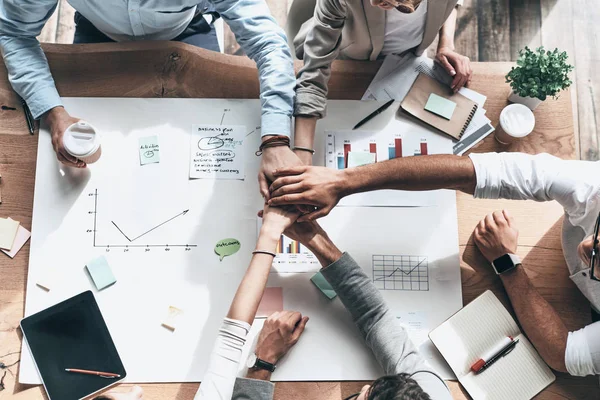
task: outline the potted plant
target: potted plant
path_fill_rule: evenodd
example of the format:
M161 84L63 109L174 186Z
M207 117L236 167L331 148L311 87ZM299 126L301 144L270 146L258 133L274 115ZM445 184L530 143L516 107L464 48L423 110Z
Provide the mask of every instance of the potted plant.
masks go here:
M512 67L510 71L506 76L506 83L509 83L512 89L509 101L523 104L533 110L543 101L549 96L554 98L558 98L558 93L570 86L572 82L569 78L569 72L573 71L573 66L567 63L568 56L566 52L561 52L557 49L550 51L545 50L544 47L540 47L533 51L528 47L523 48L525 49L519 51L519 56L516 67Z

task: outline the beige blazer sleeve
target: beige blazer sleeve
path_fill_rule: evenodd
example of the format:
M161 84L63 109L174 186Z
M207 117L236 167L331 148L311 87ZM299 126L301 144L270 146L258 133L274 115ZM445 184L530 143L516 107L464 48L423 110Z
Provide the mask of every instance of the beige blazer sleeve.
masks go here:
M346 16L346 5L345 0L318 0L315 9L314 17L306 23L312 24L308 30L304 45L304 65L298 74L296 85L296 98L294 115L304 115L323 118L326 112L326 103L328 90L327 86L331 71L331 64L337 57L340 51L341 36Z

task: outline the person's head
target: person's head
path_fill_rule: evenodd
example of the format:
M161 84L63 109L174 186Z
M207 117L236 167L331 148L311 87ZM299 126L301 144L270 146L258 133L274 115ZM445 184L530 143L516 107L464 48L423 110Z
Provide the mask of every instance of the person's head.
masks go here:
M415 11L418 6L421 2L421 0L370 0L372 6L376 6L385 10L390 10L396 8L398 11L406 13L411 13Z
M600 224L600 214L599 212L594 229L593 234L582 240L578 246L578 255L583 262L590 266L590 279L600 280L600 256L598 246L598 239Z
M379 378L370 385L365 385L358 394L346 398L346 400L431 400L430 396L424 392L420 386L409 374L401 373L401 374L386 376Z

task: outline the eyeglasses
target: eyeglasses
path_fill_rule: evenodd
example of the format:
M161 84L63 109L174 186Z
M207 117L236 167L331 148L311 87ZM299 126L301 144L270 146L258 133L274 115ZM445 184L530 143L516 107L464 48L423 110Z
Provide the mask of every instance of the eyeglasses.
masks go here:
M345 398L344 400L350 400L358 398L358 396L362 393L358 392L360 393L357 393Z
M595 267L596 267L599 250L598 246L599 242L598 238L600 223L600 212L596 221L593 236L593 244L590 259L590 279L596 281L600 281L600 280L595 274Z

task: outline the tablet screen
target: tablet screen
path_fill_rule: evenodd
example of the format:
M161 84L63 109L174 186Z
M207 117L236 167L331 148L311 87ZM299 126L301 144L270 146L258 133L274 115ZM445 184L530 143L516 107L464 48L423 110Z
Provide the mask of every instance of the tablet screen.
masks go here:
M114 384L126 376L125 370L97 304L91 291L86 291L38 313L21 320L21 327L49 397L52 400L78 400ZM119 378L109 379L98 376L68 372L64 369L80 369L120 374Z

